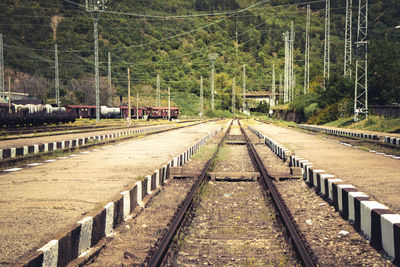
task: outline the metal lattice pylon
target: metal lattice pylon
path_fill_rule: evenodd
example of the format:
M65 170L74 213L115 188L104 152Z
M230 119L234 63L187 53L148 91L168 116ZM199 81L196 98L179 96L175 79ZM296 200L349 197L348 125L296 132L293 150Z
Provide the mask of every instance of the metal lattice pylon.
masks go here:
M304 79L304 94L308 93L309 91L309 67L310 47L310 40L309 36L310 24L310 5L307 5L307 10L306 27L305 46L305 60Z
M290 43L289 52L289 60L290 58L289 66L289 101L293 101L294 97L294 90L295 86L294 81L294 42L295 36L294 27L294 23L292 20L291 25L290 36L289 45Z
M326 0L325 15L325 30L324 49L324 71L323 75L324 79L324 89L326 89L326 82L329 78L330 64L330 0Z
M351 77L351 73L352 53L352 0L346 0L346 11L345 32L345 37L344 58L344 77L352 78Z
M366 118L368 118L368 83L367 74L368 76L367 67L367 54L368 56L367 48L368 40L367 42L368 22L368 0L359 0L358 19L357 35L356 48L356 62L355 85L354 114L354 120L358 122L360 114L365 114Z
M287 30L284 34L285 46L285 57L284 76L284 89L283 93L284 103L287 103L289 99L288 97L289 85L289 44L289 33Z

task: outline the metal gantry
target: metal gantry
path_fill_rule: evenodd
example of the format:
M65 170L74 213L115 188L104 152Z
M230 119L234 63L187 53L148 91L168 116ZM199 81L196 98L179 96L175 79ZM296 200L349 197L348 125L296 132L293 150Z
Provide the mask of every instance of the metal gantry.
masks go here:
M309 73L310 49L310 39L309 35L310 27L310 5L307 5L306 25L305 44L305 58L304 77L304 94L308 93L309 91Z
M367 40L368 24L368 0L359 0L358 19L357 35L356 48L356 70L355 77L354 110L354 121L358 121L361 114L364 114L367 119L368 117L368 78L367 80L368 70L367 58L368 54L367 46L368 42Z
M96 99L96 122L98 123L100 120L100 109L99 76L99 65L98 52L99 54L98 47L98 22L99 12L100 12L106 9L105 4L108 0L86 0L86 11L91 12L93 13L94 23L94 35L95 57L95 77Z
M346 0L346 6L345 37L344 58L344 67L343 74L344 72L344 77L351 78L351 74L352 52L352 0Z
M324 91L326 88L326 83L328 79L329 81L330 71L330 0L326 0L325 13L325 29L324 50L324 70L323 74L324 82Z

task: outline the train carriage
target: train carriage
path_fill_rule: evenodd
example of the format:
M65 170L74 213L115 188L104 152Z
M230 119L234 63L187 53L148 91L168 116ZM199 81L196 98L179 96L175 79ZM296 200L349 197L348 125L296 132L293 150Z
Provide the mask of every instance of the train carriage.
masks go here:
M149 118L160 118L167 119L168 117L168 107L150 107L149 106L148 111ZM179 108L173 107L171 107L170 110L170 118L177 119L179 115Z
M122 117L127 118L128 116L128 106L120 106L119 109L120 107ZM138 117L141 118L143 118L146 114L147 116L147 109L142 107L139 107L138 113ZM132 118L136 118L137 116L136 107L131 107L131 116Z

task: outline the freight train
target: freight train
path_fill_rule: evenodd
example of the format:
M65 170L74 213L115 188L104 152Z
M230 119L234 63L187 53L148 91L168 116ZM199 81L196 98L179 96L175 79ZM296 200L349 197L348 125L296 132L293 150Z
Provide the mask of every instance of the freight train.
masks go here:
M137 112L136 107L131 107L131 118L135 118L162 119L168 119L168 107L139 107ZM96 106L72 105L66 105L65 107L68 112L75 115L76 117L89 118L96 118ZM129 113L129 107L124 105L122 106L110 108L106 106L101 106L100 111L100 116L103 118L127 118ZM170 119L177 119L179 115L179 108L171 107L170 110Z
M47 124L53 124L74 122L76 118L70 114L65 111L67 110L63 107L53 107L50 105L37 105L31 104L23 105L13 104L9 107L8 103L0 103L0 128L6 127L27 126L35 126Z
M47 124L74 122L76 118L96 118L96 106L86 105L67 105L63 107L53 107L50 105L39 105L29 104L25 105L11 104L10 110L7 103L0 103L0 128L5 127L28 126L33 126ZM136 107L131 107L131 118L158 119L168 119L168 108L164 107L139 107L137 112ZM101 106L100 111L101 118L124 118L128 117L128 107L126 106L113 107ZM179 115L179 108L171 107L170 110L170 119L177 119Z

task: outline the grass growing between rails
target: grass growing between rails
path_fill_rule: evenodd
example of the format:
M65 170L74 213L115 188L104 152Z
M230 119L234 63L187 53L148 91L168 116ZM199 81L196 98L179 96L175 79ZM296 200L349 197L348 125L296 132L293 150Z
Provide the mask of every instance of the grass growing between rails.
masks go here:
M353 121L353 117L342 118L338 120L324 124L328 126L353 129L366 130L383 132L392 133L400 133L400 118L387 118L379 116L371 116L366 120L355 122Z

